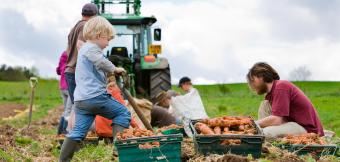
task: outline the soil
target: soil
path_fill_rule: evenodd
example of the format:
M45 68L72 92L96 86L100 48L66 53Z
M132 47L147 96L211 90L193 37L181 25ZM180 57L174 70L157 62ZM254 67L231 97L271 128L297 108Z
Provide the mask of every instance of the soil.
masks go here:
M59 121L60 116L63 110L63 106L58 106L57 108L51 109L46 117L40 120L32 122L31 126L28 130L25 125L23 128L15 128L9 125L5 124L0 126L0 149L5 151L15 151L21 154L27 155L27 148L22 147L15 142L17 136L28 137L36 141L41 142L41 150L45 150L40 152L35 155L29 155L35 161L57 161L56 157L52 156L52 149L58 145L59 145L55 140L57 135L40 135L42 130L43 131L47 129L51 130L56 129ZM182 161L197 162L234 162L244 162L253 161L244 157L230 154L220 155L214 155L205 156L199 155L195 153L194 145L192 139L188 138L184 138L182 145ZM300 162L305 161L296 155L272 146L269 144L264 144L262 152L265 156L266 153L266 158L275 162ZM1 111L4 107L8 110L10 109L8 107L14 108L19 107L19 109L24 110L26 106L18 104L4 104L0 106L0 112L5 112ZM0 113L1 115L6 113ZM12 150L8 149L12 148Z
M181 154L182 152L181 159L183 161L187 161L195 156L195 151L193 141L191 138L184 138L181 146L182 149Z
M5 118L12 116L15 116L18 112L14 111L16 110L23 111L26 109L26 106L22 104L19 104L10 103L6 104L0 104L0 119Z
M38 121L34 122L34 124L39 125L43 125L58 126L60 117L63 111L63 106L59 106L49 111L49 114L44 118Z
M15 146L14 135L15 135L17 131L18 130L8 125L1 125L0 128L0 148L3 149L4 149L11 146Z
M32 139L39 142L42 142L41 146L43 151L40 152L35 155L31 155L33 161L56 161L56 158L52 154L52 148L58 145L55 140L55 135L47 135L41 136L41 131L48 129L56 129L56 125L58 125L59 119L61 114L63 110L63 106L58 106L58 107L51 109L46 117L40 120L33 122L28 130L26 125L25 127L18 129L6 124L4 125L0 125L0 149L4 150L5 152L9 149L13 149L21 154L28 154L26 148L19 145L15 141L17 137L24 137ZM5 105L0 105L0 107L8 107ZM15 105L14 103L10 105Z

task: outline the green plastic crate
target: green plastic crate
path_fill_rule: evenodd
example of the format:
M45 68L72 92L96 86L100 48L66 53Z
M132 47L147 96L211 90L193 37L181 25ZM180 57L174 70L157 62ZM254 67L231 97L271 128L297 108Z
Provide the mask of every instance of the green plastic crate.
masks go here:
M230 153L244 156L248 156L250 154L255 158L259 158L261 155L262 144L264 141L264 136L261 132L259 128L255 125L254 120L253 122L256 127L258 133L255 135L199 135L195 129L194 124L200 120L194 120L190 122L190 127L193 134L193 138L196 151L204 155L213 154L223 154ZM237 140L241 140L241 144L237 145L221 145L222 140L231 140L229 139Z
M181 134L185 135L185 133L184 128L180 128L178 129L170 129L163 131L162 130L162 134L166 135L177 134Z
M125 162L148 161L154 161L181 162L181 142L183 139L183 134L175 134L173 135L169 135L149 137L138 138L134 138L125 140L115 140L114 144L118 151L119 161L121 162ZM142 149L139 148L139 144L143 144L147 142L153 142L156 141L160 142L160 148Z
M288 150L290 152L295 152L299 155L304 155L309 153L317 156L318 157L324 156L327 155L336 155L336 154L339 149L339 147L338 146L334 144L324 145L311 145L293 144L280 144L275 146L279 147L279 148Z

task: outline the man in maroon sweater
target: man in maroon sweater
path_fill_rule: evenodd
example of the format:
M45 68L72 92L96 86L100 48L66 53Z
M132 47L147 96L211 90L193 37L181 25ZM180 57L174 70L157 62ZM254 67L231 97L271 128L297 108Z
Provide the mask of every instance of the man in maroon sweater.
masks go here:
M295 134L310 133L316 133L323 137L324 133L322 125L316 111L311 102L301 90L293 84L288 81L283 80L279 80L280 78L277 72L269 65L267 63L259 62L254 65L249 71L247 75L247 80L250 88L260 95L266 94L265 99L261 104L259 111L259 120L255 122L262 128L265 135L275 137L288 134L297 135Z

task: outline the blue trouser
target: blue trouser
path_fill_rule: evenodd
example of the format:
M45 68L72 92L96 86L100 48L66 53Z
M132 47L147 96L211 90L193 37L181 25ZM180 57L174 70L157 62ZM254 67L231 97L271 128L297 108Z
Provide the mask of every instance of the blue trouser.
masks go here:
M76 86L75 77L75 73L65 72L65 78L68 86L68 90L70 98L72 102L73 104L74 102L74 93Z
M116 100L112 98L110 94L105 93L96 97L87 100L79 101L75 101L75 124L74 129L66 136L73 140L83 140L87 132L94 120L96 115L102 116L108 119L112 119L112 125L117 124L123 127L128 128L130 124L131 115L127 108Z

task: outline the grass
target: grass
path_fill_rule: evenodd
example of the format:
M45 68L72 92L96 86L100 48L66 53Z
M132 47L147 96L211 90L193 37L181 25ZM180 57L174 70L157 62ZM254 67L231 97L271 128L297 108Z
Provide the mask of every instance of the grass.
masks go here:
M33 112L32 119L33 121L37 120L47 115L47 111L57 106L62 104L62 99L61 99L57 80L40 80L36 88L35 95L34 103L36 111ZM1 93L0 96L0 103L15 103L24 104L29 106L29 97L31 93L28 81L18 82L5 82L1 81L0 84ZM6 123L16 127L22 127L28 123L28 118L20 118L22 119L13 120L6 122ZM4 122L0 121L0 124Z
M73 161L77 161L81 162L85 160L83 159L101 159L98 161L107 162L112 161L112 152L113 148L112 145L105 145L104 143L100 143L98 146L92 145L88 145L75 154Z
M208 114L210 117L214 117L224 115L249 115L257 118L257 109L264 96L258 96L251 92L246 84L220 84L218 85L197 85L195 86L199 91ZM340 132L340 120L338 120L340 113L338 106L340 103L340 82L296 82L295 84L300 87L311 100L318 112L325 129L334 130L339 136ZM40 119L46 116L49 110L57 106L62 104L57 80L39 80L36 91L35 100L36 111L33 114L33 121ZM0 103L19 103L29 105L29 100L30 90L28 81L24 82L0 82ZM93 146L87 146L75 154L74 161L110 161L112 156L112 146L108 146L101 143L97 147ZM43 147L43 143L18 136L16 142L28 148L29 155L38 155ZM33 161L29 156L17 154L15 150L5 152L0 149L0 160L13 161L20 159L24 161ZM0 124L9 124L14 127L21 128L27 124L27 118L22 118L9 121L0 121ZM56 133L56 128L39 129L40 135L49 138L53 137ZM55 145L50 147L50 151L53 156L58 157L60 152ZM177 86L172 88L178 90Z

